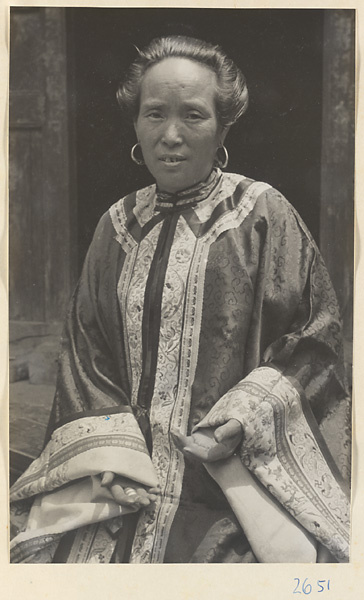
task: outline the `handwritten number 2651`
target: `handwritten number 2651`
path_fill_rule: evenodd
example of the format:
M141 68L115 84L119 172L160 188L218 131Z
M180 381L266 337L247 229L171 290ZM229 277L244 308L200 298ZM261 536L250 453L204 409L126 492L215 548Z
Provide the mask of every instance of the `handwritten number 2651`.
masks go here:
M312 584L307 582L307 577L301 584L301 580L298 578L293 578L297 583L293 593L298 594L304 593L305 595L309 595L313 591ZM318 593L322 592L326 590L329 591L330 589L330 580L317 580L316 584Z

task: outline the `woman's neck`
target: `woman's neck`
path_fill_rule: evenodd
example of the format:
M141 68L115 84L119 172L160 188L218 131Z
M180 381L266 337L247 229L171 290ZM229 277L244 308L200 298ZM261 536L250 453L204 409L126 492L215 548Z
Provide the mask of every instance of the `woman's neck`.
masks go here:
M157 184L156 194L157 192L157 204L166 205L180 205L199 202L207 198L215 188L220 180L221 176L221 171L217 168L213 168L210 174L205 180L181 190L174 192L166 192L159 189Z

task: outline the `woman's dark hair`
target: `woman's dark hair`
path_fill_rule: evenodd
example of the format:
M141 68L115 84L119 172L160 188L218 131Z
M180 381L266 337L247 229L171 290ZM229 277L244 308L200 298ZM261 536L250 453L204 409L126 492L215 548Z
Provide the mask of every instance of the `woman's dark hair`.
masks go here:
M222 126L228 126L235 122L247 110L248 100L248 92L245 77L231 59L227 57L220 47L195 38L184 36L170 36L153 39L147 47L142 50L137 49L138 56L128 69L124 81L120 84L117 94L118 103L135 121L139 112L140 92L141 82L144 75L149 68L167 58L174 57L186 58L200 63L211 69L217 75L217 83L216 108L219 121Z

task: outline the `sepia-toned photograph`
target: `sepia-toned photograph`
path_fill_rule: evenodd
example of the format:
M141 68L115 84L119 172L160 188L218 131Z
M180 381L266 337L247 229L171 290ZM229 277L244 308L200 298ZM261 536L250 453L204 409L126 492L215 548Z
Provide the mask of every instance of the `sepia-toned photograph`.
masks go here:
M9 369L10 563L35 564L155 564L348 563L351 559L351 498L354 233L355 48L356 11L352 8L291 9L275 8L126 8L11 6L9 30ZM314 592L330 591L326 581ZM299 579L295 594L306 592Z

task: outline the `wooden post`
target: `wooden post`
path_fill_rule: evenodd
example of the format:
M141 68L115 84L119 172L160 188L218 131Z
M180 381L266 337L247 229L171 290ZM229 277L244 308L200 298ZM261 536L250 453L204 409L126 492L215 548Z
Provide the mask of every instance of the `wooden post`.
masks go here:
M73 277L75 237L72 225L76 209L70 199L67 87L66 38L65 14L63 8L11 8L10 132L9 138L10 156L10 317L13 321L24 322L29 333L29 326L63 320L66 307L74 281Z
M346 359L351 360L353 286L353 249L354 222L353 213L354 191L354 129L355 107L355 11L346 9L334 10L325 10L324 25L323 89L322 165L321 180L320 247L332 279L341 308L344 321L344 332L346 344Z

